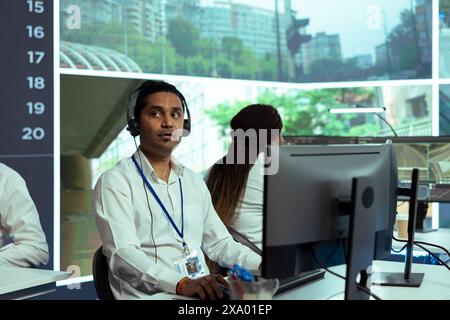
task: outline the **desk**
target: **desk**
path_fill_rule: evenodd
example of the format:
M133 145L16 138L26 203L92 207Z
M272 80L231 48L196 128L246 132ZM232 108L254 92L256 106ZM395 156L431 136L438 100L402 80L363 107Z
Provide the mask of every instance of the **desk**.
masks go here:
M372 291L383 300L450 300L450 271L444 267L435 265L413 264L412 272L421 272L425 273L421 286L416 288L377 286L372 286ZM332 274L326 272L324 278L312 282L275 296L273 300L343 300L344 296L345 284L344 280ZM404 272L404 263L387 261L374 261L374 270L381 272ZM166 293L159 293L148 297L149 300L198 300L196 299ZM345 276L346 266L340 265L329 269L341 275Z
M419 288L394 287L382 286L372 286L372 291L383 300L450 300L450 271L444 267L435 265L413 264L412 272L424 272L425 274L422 284ZM323 278L298 288L293 289L276 296L274 299L279 300L320 300L337 299L342 300L344 296L345 285L344 280L327 272ZM405 263L385 261L374 261L374 270L381 272L403 272ZM339 274L345 275L345 265L329 268Z
M54 291L55 289L55 282L61 280L67 279L71 273L48 270L14 267L10 267L0 266L0 299L24 299L43 294Z

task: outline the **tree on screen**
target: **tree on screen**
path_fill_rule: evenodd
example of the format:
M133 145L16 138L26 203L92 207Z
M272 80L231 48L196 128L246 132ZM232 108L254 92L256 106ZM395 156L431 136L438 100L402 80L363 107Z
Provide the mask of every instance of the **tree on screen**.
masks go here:
M365 101L369 102L375 99L375 95L373 89L361 88L337 88L339 89L303 90L292 89L290 92L278 93L274 90L267 90L257 97L257 102L272 105L277 108L283 120L283 130L285 135L326 135L330 136L367 135L375 135L381 129L377 122L367 122L356 125L352 125L352 120L358 116L354 114L344 114L338 115L329 113L328 108L337 108L348 107L357 102ZM229 128L229 124L232 117L242 108L251 103L248 101L235 101L233 102L224 102L211 109L205 110L205 114L217 125L221 136L225 136L226 132Z

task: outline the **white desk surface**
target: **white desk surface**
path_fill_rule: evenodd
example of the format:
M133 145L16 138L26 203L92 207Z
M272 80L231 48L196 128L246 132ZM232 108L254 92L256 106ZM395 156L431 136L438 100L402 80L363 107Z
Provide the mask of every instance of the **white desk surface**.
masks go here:
M372 292L379 296L382 300L450 300L450 271L443 266L419 264L413 264L412 272L424 272L425 275L420 288L415 288L379 286L372 285ZM273 299L280 300L342 300L344 297L345 281L327 272L323 278L314 282L278 295ZM404 263L385 261L374 261L374 271L385 272L404 272ZM330 269L344 276L345 276L345 264L339 266L333 267Z
M441 228L436 231L432 231L427 233L415 233L414 240L417 241L428 242L434 244L439 245L445 248L450 251L450 228ZM393 240L393 249L400 249L405 243ZM433 249L433 252L440 252L444 253L442 250L428 246L424 246L428 249ZM414 250L423 250L416 246ZM397 237L397 232L395 232L395 236ZM407 240L406 238L401 240Z
M67 272L62 272L50 270L35 269L29 268L12 267L0 266L0 295L34 287L54 282L61 280L67 279L71 274Z
M142 299L144 300L199 300L198 298L194 298L178 295L164 292L160 292L152 295L150 295L145 298Z
M412 272L421 272L425 273L421 286L417 288L379 286L372 285L372 292L379 296L382 300L450 300L450 271L443 266L419 264L413 264ZM332 274L326 272L324 278L315 281L275 296L273 300L343 300L344 296L345 284L344 280ZM374 261L374 270L380 272L404 272L404 263L387 261ZM159 293L148 297L149 300L196 300L198 299L185 297L167 293ZM345 265L342 265L330 268L339 274L345 276Z

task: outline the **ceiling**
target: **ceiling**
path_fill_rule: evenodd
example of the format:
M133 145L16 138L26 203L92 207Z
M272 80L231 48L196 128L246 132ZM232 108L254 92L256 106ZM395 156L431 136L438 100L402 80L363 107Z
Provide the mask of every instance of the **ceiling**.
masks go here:
M61 87L60 91L61 101L61 109L60 116L61 122L60 131L61 155L83 154L87 158L98 158L126 125L126 112L129 94L139 85L140 80L79 75L61 75Z

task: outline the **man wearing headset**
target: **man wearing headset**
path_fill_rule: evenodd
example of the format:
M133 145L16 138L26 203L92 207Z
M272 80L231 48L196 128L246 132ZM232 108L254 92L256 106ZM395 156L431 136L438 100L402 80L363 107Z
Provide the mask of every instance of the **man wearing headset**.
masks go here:
M231 266L236 263L255 271L260 264L262 258L246 247L235 242L214 211L209 192L201 176L182 166L171 154L180 141L181 136L186 136L190 130L190 115L183 95L172 85L162 81L145 81L130 98L133 111L128 110L128 129L133 137L140 135L140 145L132 157L121 160L116 166L103 174L96 184L94 194L94 209L97 225L103 244L103 252L107 258L109 266L109 280L114 297L118 299L129 299L144 298L151 294L163 291L203 299L214 299L224 297L220 286L229 286L221 275L210 275L205 262L203 252L222 266Z

